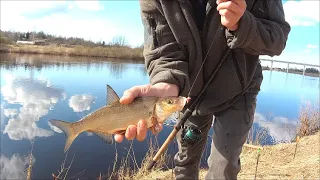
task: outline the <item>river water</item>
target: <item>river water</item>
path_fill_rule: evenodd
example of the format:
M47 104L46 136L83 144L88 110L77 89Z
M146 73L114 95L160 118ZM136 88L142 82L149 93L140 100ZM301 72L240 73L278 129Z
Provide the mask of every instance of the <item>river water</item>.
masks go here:
M47 121L51 119L59 119L69 121L77 121L89 113L106 104L106 84L110 84L120 96L126 89L136 85L148 83L148 77L144 65L133 60L103 60L98 58L68 57L36 55L0 54L1 62L1 171L1 178L23 178L26 174L25 170L29 161L29 155L33 145L32 159L33 163L32 179L52 179L52 173L57 174L66 154L62 153L65 142L65 136ZM264 79L258 99L254 126L257 130L263 128L269 133L264 144L272 144L291 141L295 136L300 108L307 103L318 104L319 100L319 77L311 77L280 72L263 71ZM119 167L121 159L127 156L128 152L136 157L137 164L140 164L148 149L147 140L143 142L133 141L132 145L133 153L130 149L131 142L126 141L120 144L112 145L105 144L101 139L89 133L83 133L73 143L67 157L66 164L67 167L74 157L68 176L83 179L90 179L97 178L100 173L105 174L111 171L115 160L117 160L116 167ZM172 129L166 125L163 130L157 137L149 136L154 144L163 142ZM205 167L211 144L209 139L201 164ZM176 144L172 143L167 153L173 155L176 150Z

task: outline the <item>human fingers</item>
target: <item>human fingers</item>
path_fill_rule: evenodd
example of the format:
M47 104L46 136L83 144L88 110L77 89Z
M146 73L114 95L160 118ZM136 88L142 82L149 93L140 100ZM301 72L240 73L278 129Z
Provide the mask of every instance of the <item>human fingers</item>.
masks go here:
M246 10L247 5L245 0L230 0L233 2L238 5L241 10Z
M144 85L140 86L134 86L131 88L126 90L123 95L120 99L120 103L123 104L128 104L132 102L136 97L141 96L146 96L149 92L151 88L151 85Z
M225 18L229 20L227 21L236 21L237 18L236 14L232 11L225 9L223 9L219 11L219 13L220 15L225 17Z
M179 95L179 87L177 85L168 83L158 83L152 86L152 90L156 95L160 97L177 96Z
M237 4L231 1L226 1L228 2L223 2L219 4L218 3L217 10L219 11L225 9L229 10L235 13L236 14L240 14L241 12L241 10Z
M216 4L218 5L223 2L227 2L229 0L216 0Z
M119 143L121 143L123 141L124 137L124 135L119 134L115 134L114 137L115 141Z
M140 120L138 123L137 129L137 133L136 138L138 141L142 141L146 138L147 132L148 128L147 130L147 125L145 120Z
M137 127L134 125L129 125L125 133L125 135L126 139L131 140L132 140L136 137L137 131Z
M219 13L221 16L221 24L227 28L231 30L236 30L238 27L238 19L235 14L231 11L225 10L220 10Z
M137 86L135 86L131 88L126 90L127 91L124 91L123 95L120 99L120 103L123 104L128 104L132 102L134 98L135 99L138 95L139 97L140 92L140 88Z

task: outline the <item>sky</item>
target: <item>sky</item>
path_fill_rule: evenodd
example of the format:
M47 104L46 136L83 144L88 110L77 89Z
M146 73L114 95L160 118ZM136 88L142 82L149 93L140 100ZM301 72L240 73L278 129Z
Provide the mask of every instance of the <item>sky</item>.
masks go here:
M139 46L143 44L143 26L141 20L139 2L138 0L107 0L99 1L95 0L87 1L61 1L17 1L1 0L1 15L0 30L23 31L43 31L50 34L68 37L80 37L89 40L110 42L116 36L124 36L130 46ZM319 65L319 9L320 5L318 0L282 0L286 18L292 27L285 49L281 55L272 57L266 56L261 56L261 58L276 59L285 61L298 62Z

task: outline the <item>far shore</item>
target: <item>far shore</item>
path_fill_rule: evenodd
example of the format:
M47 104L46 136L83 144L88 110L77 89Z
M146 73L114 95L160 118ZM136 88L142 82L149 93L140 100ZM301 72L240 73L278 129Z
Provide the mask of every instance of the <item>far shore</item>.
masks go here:
M0 46L0 53L9 53L28 54L51 55L81 57L92 57L112 59L126 59L135 60L141 62L144 60L143 53L143 48L133 48L122 46L97 46L93 47L77 45L26 45L18 44L20 45L5 44L1 43ZM289 74L298 74L302 75L304 72L297 70L293 69L289 69ZM305 76L319 77L319 73L315 73L305 72ZM273 68L272 72L273 71L286 72L286 69ZM263 70L272 70L268 67L264 67L263 65Z
M78 45L20 45L0 44L0 52L7 53L35 54L57 55L68 56L96 57L108 58L125 59L135 60L139 61L143 61L143 56L142 52L143 52L142 48L136 48L111 46L100 46L90 47Z

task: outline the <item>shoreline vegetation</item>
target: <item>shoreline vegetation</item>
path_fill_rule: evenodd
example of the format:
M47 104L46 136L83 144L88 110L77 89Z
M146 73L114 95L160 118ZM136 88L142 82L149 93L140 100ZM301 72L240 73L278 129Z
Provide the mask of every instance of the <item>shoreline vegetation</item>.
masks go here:
M27 54L52 55L63 56L86 57L93 57L109 59L111 58L118 59L126 59L135 60L138 62L144 62L143 51L143 45L136 47L130 47L126 41L125 37L119 36L114 37L111 42L107 43L104 41L96 42L85 40L81 38L68 37L63 37L46 34L43 32L28 32L26 33L22 32L0 31L0 53L10 53ZM306 68L305 72L305 76L320 77L320 73L318 69L314 68ZM289 68L289 73L303 75L303 69ZM272 72L273 71L287 72L287 68L272 68ZM262 66L263 70L271 70L269 66Z
M106 58L125 59L135 60L143 62L142 48L134 48L118 46L110 46L100 47L102 46L94 47L88 47L80 45L64 45L66 44L58 45L32 45L14 44L16 45L10 44L0 44L0 53L8 53L31 54L47 55L68 56L92 57Z
M0 52L5 53L37 54L57 55L62 56L72 56L95 57L109 58L126 59L132 59L140 61L143 61L143 45L135 47L129 46L125 37L121 36L116 36L109 42L101 41L95 42L81 38L73 37L64 37L47 34L43 32L22 32L4 31L0 31Z
M320 179L320 159L319 155L320 151L320 146L319 142L320 138L320 115L318 103L314 105L309 102L302 104L300 109L298 123L296 130L296 135L292 138L291 142L285 143L278 143L271 145L263 145L267 137L268 130L264 128L260 129L251 128L247 138L247 143L244 147L240 156L241 162L241 170L237 179ZM146 169L156 151L157 147L153 146L149 146L149 151L146 155L144 160L142 163L140 169L137 164L136 169L132 170L127 165L131 163L127 161L123 161L121 168L123 170L115 174L111 173L98 177L99 180L106 179L122 179L127 180L135 179L144 180L153 179L162 180L175 179L173 169L168 168L171 157L166 154L163 155L161 161L156 164L156 168L149 172ZM208 169L200 168L199 179L204 179L205 176ZM135 162L134 157L132 162Z
M252 128L248 134L247 141L248 146L244 146L240 155L241 163L241 170L237 179L320 179L320 159L319 155L320 151L320 146L319 142L320 138L320 114L318 104L313 105L308 102L301 106L299 114L299 121L296 130L296 134L289 143L278 143L271 145L262 145L267 135L267 129L262 129L258 130ZM132 146L132 141L127 155L122 157L118 157L117 148L116 151L114 165L108 172L102 172L98 174L96 179L101 180L117 179L126 180L144 180L151 179L164 180L175 179L173 171L169 166L172 162L172 157L166 152L156 164L156 165L151 171L147 171L147 167L159 147L155 136L154 141L151 136L149 143L149 149L141 164L138 164ZM66 164L67 155L66 155L59 171L52 173L53 180L56 180L68 177L68 172L72 166L74 155L69 165ZM200 168L199 179L204 179L208 169ZM82 176L83 170L73 177L73 178ZM121 167L117 170L115 167L119 160ZM29 174L31 175L32 164L28 169ZM252 132L255 131L256 135L254 137Z

